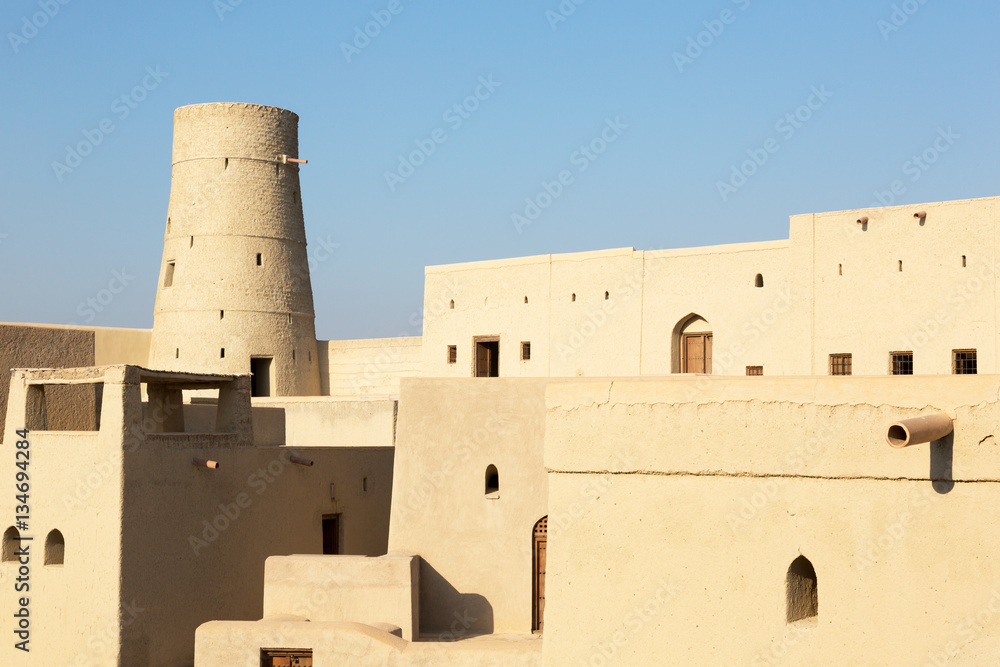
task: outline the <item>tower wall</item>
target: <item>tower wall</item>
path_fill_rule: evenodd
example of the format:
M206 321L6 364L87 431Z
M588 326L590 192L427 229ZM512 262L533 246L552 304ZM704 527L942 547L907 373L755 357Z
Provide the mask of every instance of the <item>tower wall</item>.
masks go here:
M281 156L298 157L297 115L287 110L257 105L224 103L186 106L175 111L172 179L149 362L152 368L204 373L243 373L251 371L252 357L272 357L270 395L319 395L320 388L313 306L297 163L282 163Z

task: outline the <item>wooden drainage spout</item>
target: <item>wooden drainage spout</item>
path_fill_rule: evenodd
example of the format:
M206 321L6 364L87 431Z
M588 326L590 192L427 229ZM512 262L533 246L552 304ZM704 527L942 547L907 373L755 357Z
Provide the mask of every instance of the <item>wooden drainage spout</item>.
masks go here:
M953 421L947 414L938 413L899 421L889 426L886 437L887 443L894 448L900 448L930 442L941 439L953 431Z
M193 463L195 466L208 468L211 469L219 469L219 464L217 461L204 459L200 458L193 458Z

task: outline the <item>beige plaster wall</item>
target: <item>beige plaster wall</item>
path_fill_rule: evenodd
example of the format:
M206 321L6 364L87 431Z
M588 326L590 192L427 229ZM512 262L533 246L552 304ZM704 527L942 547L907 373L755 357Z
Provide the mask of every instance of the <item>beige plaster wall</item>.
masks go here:
M854 375L888 375L890 352L913 352L916 374L951 374L953 349L977 349L980 373L997 372L996 241L998 198L991 198L791 216L789 240L639 252L631 248L427 267L425 271L423 375L433 377L470 377L474 371L474 340L480 336L500 339L500 377L545 377L663 375L680 372L679 329L686 319L697 314L709 322L713 332L713 375L745 375L747 366L763 366L765 375L828 375L830 354L851 352ZM520 342L531 341L531 361L520 361ZM457 363L448 364L448 345L457 346ZM870 221L863 228L856 221L864 217ZM924 219L913 218L915 212L927 212ZM754 286L759 273L764 286Z
M410 643L383 630L357 623L339 622L303 622L297 617L278 617L257 622L233 622L219 621L204 624L197 629L195 666L260 667L260 647L312 647L314 667L339 667L343 665L405 667L534 667L542 664L542 640L520 637L483 637L445 643L418 642Z
M397 407L397 401L392 399L351 400L338 397L282 397L278 398L253 398L255 442L260 445L284 445L302 447L348 447L369 446L390 447L394 445Z
M93 365L101 366L106 365L132 364L147 367L148 365L150 342L152 334L151 329L136 329L99 327L94 329L94 336L95 348Z
M322 553L322 515L341 514L341 543L344 553L375 556L386 552L393 455L392 448L352 448L212 447L211 437L175 438L164 436L127 454L123 525L123 597L133 597L147 610L125 629L129 653L125 664L167 665L192 658L195 628L202 623L216 619L255 620L261 617L265 558L274 555ZM191 462L193 457L212 459L221 464L216 471L195 466ZM289 463L289 453L315 461L312 468ZM330 499L330 485L335 484L336 499ZM367 491L363 490L362 477L367 477Z
M325 396L357 397L362 396L399 396L399 382L402 377L418 377L421 373L422 357L420 336L395 338L331 341L318 341L321 385L321 393Z
M389 550L418 554L421 558L420 585L421 632L430 637L457 637L484 632L526 633L531 631L532 528L546 512L547 485L542 460L545 379L469 379L460 380L406 379L402 380L389 543ZM485 496L485 471L491 463L498 468L500 488L498 497Z
M120 642L119 621L128 617L131 601L120 597L121 558L121 432L113 426L121 420L123 405L119 388L105 384L103 400L104 429L99 432L51 431L30 431L28 441L28 529L21 532L29 552L27 590L15 592L20 563L0 561L0 602L7 640L0 644L0 663L44 667L59 665L117 665ZM4 445L0 446L7 470L9 492L0 495L0 511L4 518L0 531L5 531L18 514L15 488L16 456L17 430L27 424L25 372L16 370L11 381ZM19 597L29 598L30 641L28 654L14 648L14 631ZM55 529L65 537L64 565L45 565L45 538Z
M302 615L311 622L341 621L371 624L388 624L400 628L403 640L414 641L419 629L419 556L395 553L377 557L313 555L271 556L265 562L263 619L283 615Z
M551 385L547 394L546 453L550 492L545 664L659 664L667 654L671 662L707 664L984 664L1000 658L1000 633L995 622L1000 608L1000 565L992 555L1000 545L989 530L1000 485L1000 452L993 448L1000 376L923 378L700 378L698 396L687 395L684 379L626 380ZM885 430L893 420L939 410L955 416L955 433L944 441L894 451L885 442ZM785 623L785 578L789 564L802 553L818 572L819 616L814 622Z

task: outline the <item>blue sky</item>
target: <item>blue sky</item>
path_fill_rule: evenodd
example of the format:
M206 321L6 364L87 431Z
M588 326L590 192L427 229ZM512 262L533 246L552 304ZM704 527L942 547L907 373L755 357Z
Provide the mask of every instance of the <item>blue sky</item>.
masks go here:
M177 106L221 100L288 107L300 115L301 178L307 235L317 258L312 275L319 339L419 335L424 265L617 247L666 248L786 238L789 214L856 208L883 202L913 203L997 195L1000 92L999 5L937 1L814 3L737 0L686 3L531 0L524 2L433 3L422 0L275 3L258 0L181 0L165 3L6 0L0 10L0 91L0 320L150 327L170 185L172 114ZM67 161L67 149L83 142L90 154ZM101 294L100 312L86 303Z

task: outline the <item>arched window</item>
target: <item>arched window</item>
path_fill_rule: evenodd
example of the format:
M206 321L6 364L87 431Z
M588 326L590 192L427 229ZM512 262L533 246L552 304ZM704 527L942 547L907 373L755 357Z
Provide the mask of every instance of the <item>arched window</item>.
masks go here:
M818 617L818 588L817 577L814 567L806 557L800 555L790 564L786 578L786 621L790 623Z
M758 273L755 278L755 287L760 288L762 288L764 285L762 274Z
M498 471L495 465L490 464L486 469L485 478L485 494L489 495L499 493L499 478Z
M64 564L64 558L65 546L63 534L58 530L51 530L47 536L45 543L44 566L60 566Z
M16 527L10 526L4 533L2 539L2 545L0 545L0 559L5 562L16 561L17 557L16 553L20 546L20 537L19 532Z

